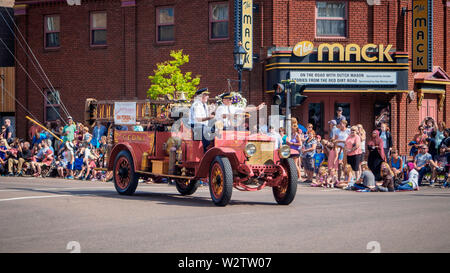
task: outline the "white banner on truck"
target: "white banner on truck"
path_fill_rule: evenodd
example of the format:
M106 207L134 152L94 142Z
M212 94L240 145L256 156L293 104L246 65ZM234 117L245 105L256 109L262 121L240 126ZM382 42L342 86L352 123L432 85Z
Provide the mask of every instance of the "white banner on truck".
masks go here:
M132 125L136 124L136 102L115 102L114 111L114 120L115 124L122 125Z

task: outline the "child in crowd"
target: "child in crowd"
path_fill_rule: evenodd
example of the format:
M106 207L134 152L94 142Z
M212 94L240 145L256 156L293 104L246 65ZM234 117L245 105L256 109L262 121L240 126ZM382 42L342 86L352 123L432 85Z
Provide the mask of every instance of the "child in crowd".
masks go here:
M324 161L325 159L325 155L322 151L322 147L318 145L316 149L316 152L313 157L314 157L314 165L315 171L314 171L317 176L320 167Z
M73 179L74 162L75 160L74 147L73 142L69 141L67 141L64 146L66 147L67 163L67 179Z
M327 185L330 185L331 188L333 188L339 184L339 180L337 175L337 171L336 169L332 169L328 171L330 172L329 173L328 178Z
M377 186L377 190L383 192L393 192L394 190L394 175L391 169L390 168L388 163L384 162L381 165L381 170L382 184Z
M415 190L419 190L418 181L419 174L416 169L415 171L414 165L412 162L412 164L408 164L409 171L408 176L408 180L402 182L397 185L396 184L395 190L399 190L403 191L407 190L410 191Z
M392 171L395 179L403 179L402 174L403 174L402 171L403 161L401 157L399 156L398 151L394 149L394 150L391 151L392 157L391 155L390 166Z
M67 162L68 157L67 152L67 147L65 146L60 150L59 154L57 158L58 158L56 162L58 176L62 178L65 178L65 174L64 173L67 168L68 160Z
M312 182L311 185L313 187L318 187L322 186L323 187L327 187L327 179L328 181L327 168L324 166L320 166L318 170L318 174L315 182Z
M350 164L346 164L343 171L344 173L344 180L340 182L337 186L338 188L349 189L353 186L356 180L354 172Z
M328 159L327 164L329 172L334 169L334 170L338 170L339 165L338 156L338 146L332 141L328 141L324 139L322 142L323 145L327 151L328 155Z

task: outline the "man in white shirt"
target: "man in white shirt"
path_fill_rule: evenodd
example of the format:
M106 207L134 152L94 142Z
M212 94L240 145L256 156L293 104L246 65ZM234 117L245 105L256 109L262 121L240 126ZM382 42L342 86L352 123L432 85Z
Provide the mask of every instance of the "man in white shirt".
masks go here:
M233 124L232 119L235 118L233 115L238 114L242 114L246 112L258 111L265 106L264 102L256 107L252 106L248 106L244 109L237 107L232 104L232 95L229 91L221 96L223 104L217 107L216 112L216 119L223 122L224 130L233 130L236 125L237 124Z
M218 106L215 113L216 113L216 119L219 121L223 122L223 126L224 130L228 130L231 129L232 125L231 118L232 120L232 115L236 114L238 111L237 107L235 107L232 103L232 97L231 93L225 93L221 96L223 105Z
M190 109L190 114L189 119L191 126L193 129L194 140L202 140L204 152L206 152L207 148L210 144L212 140L205 136L208 131L212 129L208 127L208 120L214 119L214 115L209 113L208 105L207 104L209 96L208 88L203 88L196 91L194 101Z

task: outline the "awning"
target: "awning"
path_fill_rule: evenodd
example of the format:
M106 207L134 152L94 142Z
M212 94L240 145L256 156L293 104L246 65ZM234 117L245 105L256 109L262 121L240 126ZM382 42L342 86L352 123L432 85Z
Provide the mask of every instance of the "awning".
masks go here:
M434 94L439 95L439 110L440 112L443 108L446 90L446 85L450 85L450 78L447 74L442 68L438 66L434 66L432 72L426 72L416 73L414 77L415 89L418 94L418 104L417 106L419 110L421 106L423 98L424 98L424 94Z
M427 84L446 85L450 84L450 78L447 74L442 68L438 66L434 66L432 72L424 72L416 73L414 77L414 82L416 83Z

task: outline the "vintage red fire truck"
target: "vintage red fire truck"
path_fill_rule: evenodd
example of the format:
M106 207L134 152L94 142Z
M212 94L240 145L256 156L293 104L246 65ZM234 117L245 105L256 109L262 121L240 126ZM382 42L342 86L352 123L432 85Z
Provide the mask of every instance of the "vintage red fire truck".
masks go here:
M174 182L179 193L183 195L191 195L197 190L200 181L208 182L211 197L214 204L218 206L226 206L231 200L233 188L243 191L257 191L267 187L272 187L274 198L278 204L287 205L293 201L296 195L298 175L295 163L291 156L297 152L284 145L276 150L274 139L264 134L253 134L245 130L225 131L217 130L214 139L213 146L204 153L201 140L194 140L192 136L192 129L183 122L183 118L173 116L174 107L189 107L188 104L170 101L154 101L147 100L136 102L136 120L140 121L147 130L141 131L129 131L112 130L113 143L108 156L107 170L113 171L114 184L118 193L124 195L131 195L135 192L138 185L139 178L151 178L157 181L165 178ZM91 123L96 120L110 122L114 121L114 101L98 101L89 98L86 102L86 122Z

